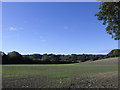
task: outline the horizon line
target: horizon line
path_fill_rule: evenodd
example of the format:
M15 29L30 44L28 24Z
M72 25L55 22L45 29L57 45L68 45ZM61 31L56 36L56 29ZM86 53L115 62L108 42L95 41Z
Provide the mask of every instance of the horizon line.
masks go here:
M43 53L34 52L32 53L20 53L19 51L15 51L16 52L17 52L22 55L26 55L39 54L43 55L44 54L48 54L61 55L70 55L74 54L78 55L85 54L90 54L101 55L105 55L109 53L110 52L106 53L45 53L47 52ZM0 51L1 52L2 52L6 54L11 53L9 52L14 52L14 51L6 52L5 52L1 50Z

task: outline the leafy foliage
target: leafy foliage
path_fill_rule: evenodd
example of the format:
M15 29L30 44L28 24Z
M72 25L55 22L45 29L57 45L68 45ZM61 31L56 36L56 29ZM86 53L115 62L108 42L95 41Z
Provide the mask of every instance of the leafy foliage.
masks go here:
M113 50L109 53L108 54L109 57L120 57L120 49L115 49Z
M106 30L108 34L112 35L112 38L116 39L114 40L119 40L120 38L120 6L119 8L120 2L104 2L100 5L99 9L101 10L96 14L94 15L98 17L98 20L102 20L103 21L103 25L106 25L107 24Z
M22 55L15 51L11 52L6 55L5 53L1 52L2 58L2 64L62 64L73 63L84 62L90 60L94 61L95 60L106 58L112 57L116 57L120 56L120 49L114 49L116 50L112 50L109 54L105 55L101 55L85 54L79 54L63 55L47 54L42 54L44 55L38 54L26 55Z

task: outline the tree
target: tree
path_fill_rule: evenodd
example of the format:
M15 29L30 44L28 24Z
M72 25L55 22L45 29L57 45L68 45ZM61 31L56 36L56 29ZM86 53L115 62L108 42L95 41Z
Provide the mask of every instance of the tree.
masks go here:
M119 40L120 38L120 7L119 6L120 2L105 2L101 3L101 4L99 8L101 10L96 14L94 15L97 16L98 20L102 20L103 21L103 25L106 25L107 24L106 30L108 34L112 35L112 38L115 40Z
M120 57L120 49L115 49L111 51L107 54L109 57Z
M22 55L15 51L8 53L8 57L12 64L13 63L15 64L20 63L24 63L23 60L23 59Z
M44 54L41 59L42 62L45 63L50 63L50 60L48 55L46 54Z
M14 57L18 58L22 56L22 55L15 51L8 53L8 56L12 58L16 58Z
M70 57L72 58L70 58L71 62L77 62L78 57L77 59L78 56L76 54L72 54Z
M0 59L2 59L2 63L0 60L0 64L5 63L10 63L8 61L8 57L5 53L0 51Z

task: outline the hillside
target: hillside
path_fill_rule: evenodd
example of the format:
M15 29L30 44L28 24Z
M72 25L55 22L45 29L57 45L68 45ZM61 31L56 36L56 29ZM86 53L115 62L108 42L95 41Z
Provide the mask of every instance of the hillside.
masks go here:
M111 51L110 51L107 55L111 57L116 57L120 56L120 49L115 49Z
M119 58L117 57L113 57L115 58L110 58L102 59L95 61L89 61L83 63L87 64L100 65L117 65L118 63Z

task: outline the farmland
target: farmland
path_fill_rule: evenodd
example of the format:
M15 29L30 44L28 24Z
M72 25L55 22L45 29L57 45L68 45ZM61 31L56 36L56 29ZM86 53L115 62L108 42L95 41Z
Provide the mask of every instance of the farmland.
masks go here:
M29 65L23 64L15 65L17 64L9 65L3 65L2 68L2 78L3 88L117 88L118 86L118 58L108 58L110 59L106 59L94 61L90 61L78 63L72 64L33 64Z

